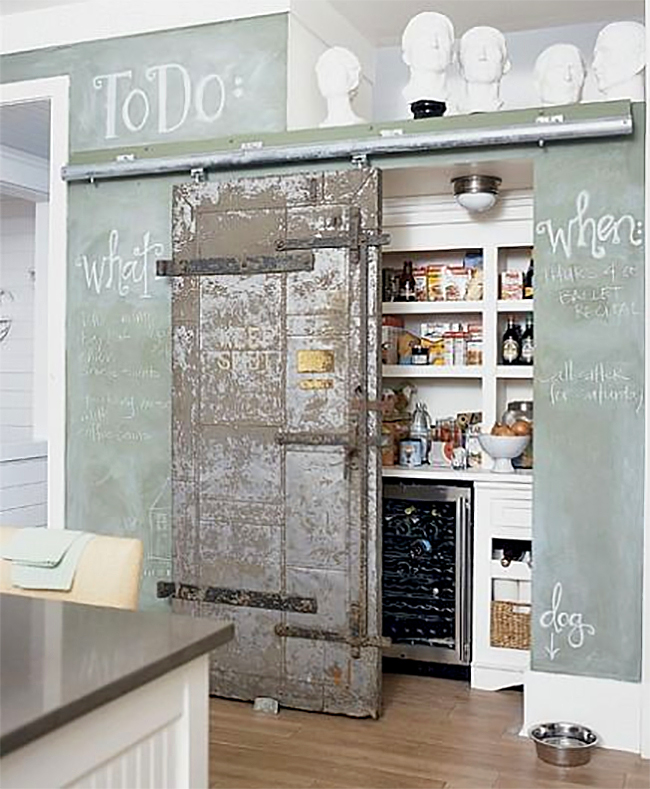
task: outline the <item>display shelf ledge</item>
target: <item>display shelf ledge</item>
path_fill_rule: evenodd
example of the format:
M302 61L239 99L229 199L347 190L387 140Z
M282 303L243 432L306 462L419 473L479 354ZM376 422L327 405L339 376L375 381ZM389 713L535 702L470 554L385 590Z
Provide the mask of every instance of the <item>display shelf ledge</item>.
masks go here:
M534 299L507 300L501 299L497 301L497 312L534 312Z
M382 307L382 311L383 315L408 315L431 314L446 314L467 313L480 314L483 310L483 301L434 301L432 302L383 302Z
M486 469L455 470L447 467L407 467L397 466L383 466L381 475L386 478L401 478L435 480L445 481L450 483L459 482L493 481L506 484L531 484L533 478L531 472L516 472L508 474L496 473Z
M508 379L533 379L534 375L534 366L517 365L515 366L501 365L497 365L497 378Z
M507 567L503 567L499 559L491 559L491 577L495 578L515 580L530 581L532 575L530 566L525 562L513 562Z
M382 374L384 378L471 378L480 379L482 376L482 366L478 365L472 366L458 366L450 365L446 366L438 365L383 365L382 370Z

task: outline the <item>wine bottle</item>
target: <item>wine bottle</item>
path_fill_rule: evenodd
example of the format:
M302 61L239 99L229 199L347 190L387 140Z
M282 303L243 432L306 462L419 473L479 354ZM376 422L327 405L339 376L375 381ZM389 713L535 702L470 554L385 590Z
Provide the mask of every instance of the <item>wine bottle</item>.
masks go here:
M413 273L413 266L412 261L408 260L404 262L402 271L399 282L399 301L416 301L416 290L415 281Z
M509 316L506 330L503 335L501 343L501 354L503 364L512 365L520 363L521 351L521 338L519 330L515 323L513 318Z
M523 294L524 299L532 299L534 294L534 261L533 257L531 257L529 265L524 277Z
M528 316L526 320L526 327L521 339L521 361L523 364L532 365L534 356L534 342L533 321L532 316Z

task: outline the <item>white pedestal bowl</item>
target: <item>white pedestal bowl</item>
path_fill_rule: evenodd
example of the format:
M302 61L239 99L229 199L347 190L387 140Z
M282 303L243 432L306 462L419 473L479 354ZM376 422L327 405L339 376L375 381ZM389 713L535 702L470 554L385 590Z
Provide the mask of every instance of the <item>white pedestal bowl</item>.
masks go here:
M494 466L492 471L496 473L510 473L514 472L514 468L510 460L523 452L530 440L530 436L498 436L487 434L480 434L478 437L482 448L494 461Z

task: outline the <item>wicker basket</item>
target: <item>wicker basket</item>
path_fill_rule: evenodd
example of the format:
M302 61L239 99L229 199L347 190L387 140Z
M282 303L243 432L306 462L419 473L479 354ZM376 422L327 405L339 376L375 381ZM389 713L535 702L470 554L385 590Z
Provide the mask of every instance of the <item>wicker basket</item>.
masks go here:
M530 635L531 605L526 603L499 601L491 601L491 621L490 640L491 646L526 650L530 648Z

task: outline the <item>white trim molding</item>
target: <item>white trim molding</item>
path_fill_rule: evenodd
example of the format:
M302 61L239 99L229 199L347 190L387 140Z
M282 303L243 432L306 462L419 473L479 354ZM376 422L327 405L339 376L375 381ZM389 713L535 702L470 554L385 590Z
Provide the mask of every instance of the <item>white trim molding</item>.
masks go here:
M3 16L0 28L0 52L4 54L73 44L85 41L109 39L142 33L188 27L203 24L289 12L291 4L289 0L249 0L245 3L235 0L193 0L189 2L169 0L88 0L84 2L29 11Z
M522 733L527 733L530 727L538 723L567 721L582 724L593 730L599 735L602 747L639 753L641 749L641 724L643 707L642 684L600 678L529 671L525 677L524 712L524 725Z
M12 197L16 197L30 201L37 202L47 201L49 190L49 164L46 159L16 149L9 146L0 144L0 194Z
M10 83L0 85L0 104L13 104L49 100L51 113L49 190L50 204L49 216L47 324L48 346L47 352L48 446L48 528L64 528L66 486L65 465L66 425L66 338L65 334L66 312L67 230L67 185L60 176L61 168L67 163L69 148L69 76L60 76L51 78Z

